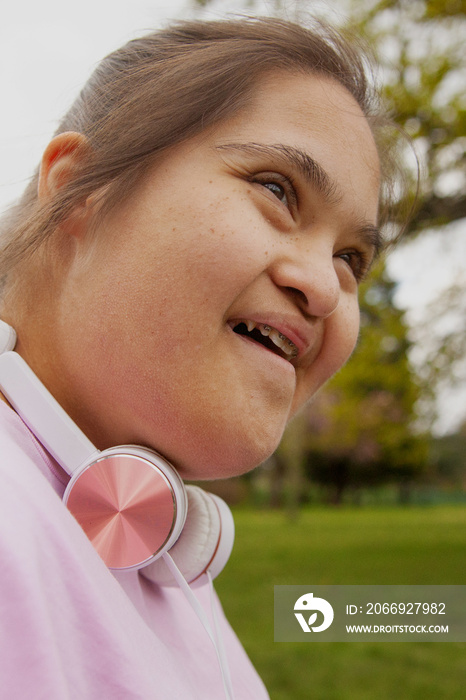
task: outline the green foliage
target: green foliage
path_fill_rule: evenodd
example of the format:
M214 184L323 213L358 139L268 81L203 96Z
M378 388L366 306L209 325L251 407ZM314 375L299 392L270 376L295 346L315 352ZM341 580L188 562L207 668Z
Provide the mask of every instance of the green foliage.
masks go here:
M351 25L368 39L382 68L383 94L388 107L398 123L412 139L421 167L421 183L418 209L409 228L411 233L430 227L440 226L466 216L466 198L464 192L466 177L466 102L464 90L466 67L466 55L464 51L464 37L466 33L466 3L462 0L382 0L373 2L351 2Z
M433 441L431 452L431 460L436 473L441 482L449 486L453 486L466 488L466 421L456 433L444 436Z
M459 276L457 280L452 280L451 285L436 299L427 306L423 322L419 322L411 334L417 345L423 348L423 365L419 370L420 375L432 386L438 386L452 380L456 383L466 381L466 297L464 287L466 276ZM432 331L435 318L435 335Z
M394 286L387 276L381 261L373 274L370 282L366 282L361 289L361 331L359 345L348 364L325 387L307 409L308 431L303 437L309 472L315 481L334 486L334 500L341 500L343 489L397 479L413 478L421 473L425 467L427 458L427 439L415 431L416 407L421 391L407 358L408 341L402 312L394 306L392 301Z

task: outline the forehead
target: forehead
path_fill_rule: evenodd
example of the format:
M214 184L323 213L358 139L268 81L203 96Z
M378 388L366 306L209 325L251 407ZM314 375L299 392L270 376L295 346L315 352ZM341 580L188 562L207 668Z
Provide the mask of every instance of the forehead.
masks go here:
M265 74L257 83L248 106L237 113L235 117L220 125L219 130L231 128L245 130L256 130L259 126L265 133L277 129L285 129L291 135L294 131L297 138L323 139L327 144L358 143L364 144L371 153L377 159L376 147L368 121L353 96L337 81L326 76L304 73L293 73L283 71L273 74ZM345 133L340 132L343 126L347 127Z

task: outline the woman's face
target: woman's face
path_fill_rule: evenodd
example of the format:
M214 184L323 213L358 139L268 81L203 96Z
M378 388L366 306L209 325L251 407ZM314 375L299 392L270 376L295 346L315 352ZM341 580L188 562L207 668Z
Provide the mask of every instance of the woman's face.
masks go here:
M338 84L321 77L278 73L260 82L252 104L230 120L177 147L147 175L135 194L100 225L97 236L77 235L74 257L60 295L56 344L63 372L52 380L56 394L80 426L100 448L130 442L152 446L173 462L184 478L214 478L243 473L260 463L276 448L288 420L350 356L358 336L358 279L373 256L378 200L378 158L369 126L353 98Z

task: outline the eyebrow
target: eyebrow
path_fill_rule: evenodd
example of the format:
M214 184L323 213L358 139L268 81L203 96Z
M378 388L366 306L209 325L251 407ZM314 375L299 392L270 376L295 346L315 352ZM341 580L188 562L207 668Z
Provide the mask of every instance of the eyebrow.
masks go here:
M339 190L337 185L321 165L317 161L304 151L296 147L280 144L263 144L253 143L237 144L220 144L216 148L222 150L226 149L241 151L247 154L271 156L291 166L299 172L302 177L330 202L337 201L340 197Z
M250 142L252 143L236 143L220 144L216 146L216 150L233 150L252 155L261 155L270 156L280 160L293 168L321 195L330 203L337 203L341 197L338 185L318 162L302 149L284 144L262 144ZM368 222L362 222L357 228L357 233L365 242L368 246L374 249L374 259L379 255L384 246L382 233L378 227Z
M386 243L380 229L375 225L368 223L364 223L355 230L357 234L367 245L374 250L373 257L371 264L378 258L384 249Z

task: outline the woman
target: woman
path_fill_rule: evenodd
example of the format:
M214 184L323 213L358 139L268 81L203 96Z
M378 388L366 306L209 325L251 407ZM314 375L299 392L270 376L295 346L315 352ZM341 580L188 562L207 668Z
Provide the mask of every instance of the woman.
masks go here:
M358 52L327 27L304 28L271 18L233 21L182 23L130 43L101 63L62 122L21 202L5 222L1 260L3 291L0 317L17 330L16 350L86 436L100 451L113 445L138 444L160 451L186 480L221 478L244 473L264 461L276 448L287 422L351 354L358 336L358 286L381 246L379 193L386 180L377 145L380 124ZM72 698L221 698L224 692L210 641L177 588L164 588L135 571L109 572L55 493L63 493L69 477L26 429L4 398L1 408L4 494L2 533L3 589L3 629L9 640L2 656L3 685L17 697ZM221 626L232 678L231 697L258 699L267 694L223 617ZM208 585L196 593L207 609Z

